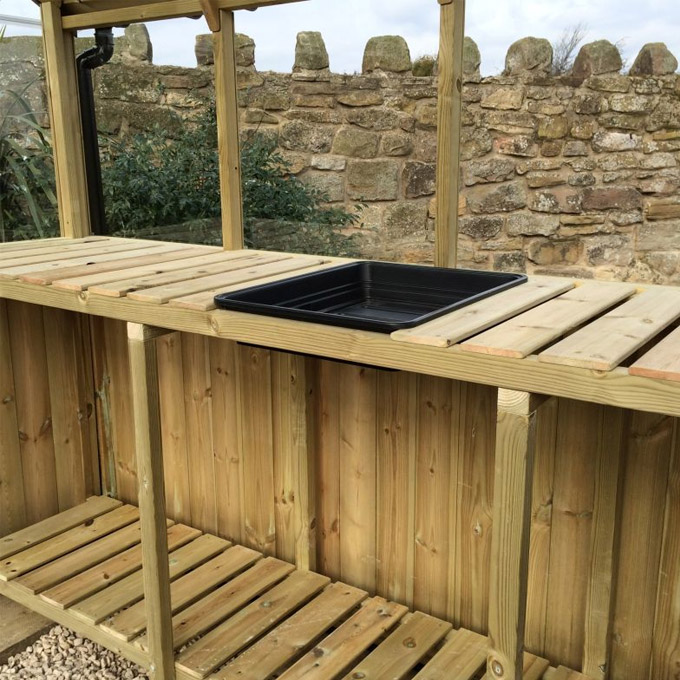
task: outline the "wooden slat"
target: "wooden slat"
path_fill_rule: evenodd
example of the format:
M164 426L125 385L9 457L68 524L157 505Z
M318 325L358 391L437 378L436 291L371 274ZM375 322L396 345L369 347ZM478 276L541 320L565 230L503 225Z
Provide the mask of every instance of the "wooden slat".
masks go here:
M455 482L450 489L450 544L454 552L449 563L447 620L453 621L455 626L477 631L488 630L489 598L494 490L493 474L495 450L498 389L471 383L461 383L456 437L458 454L455 462Z
M255 347L241 346L239 350L238 368L240 397L236 406L240 423L239 431L242 460L241 470L242 518L242 536L245 544L266 554L274 554L276 546L276 533L273 448L271 353L265 349Z
M221 286L190 295L178 297L171 300L169 304L175 307L200 311L209 311L215 309L214 297L219 293L231 292L255 285L262 285L289 278L297 274L297 272L283 272L283 273L266 277L253 282L247 281L228 286ZM335 260L318 265L306 267L300 274L308 274L338 266L339 262L336 260Z
M215 98L220 176L220 188L223 246L227 251L242 248L244 241L240 167L238 89L236 70L236 51L234 17L233 11L218 10L216 0L203 0L204 10L214 33ZM210 6L210 13L205 6L205 2Z
M629 415L631 435L628 439L625 463L625 476L622 492L622 508L620 522L620 544L618 555L617 593L612 634L611 677L642 678L648 677L652 655L652 648L663 542L664 502L667 493L675 424L673 420L663 416L634 412ZM570 668L577 665L569 663Z
M632 296L637 289L631 285L587 282L566 293L467 340L460 345L462 349L475 352L520 358L528 356L620 302Z
M254 566L173 617L173 628L174 646L176 650L194 638L199 636L235 613L252 600L283 579L294 570L293 566L271 557L267 557L257 562ZM134 643L142 649L147 649L146 636L141 636Z
M658 288L645 291L547 350L539 354L540 361L605 371L612 370L628 357L680 317L680 291L669 288Z
M680 328L677 328L646 353L629 368L629 374L656 379L680 381Z
M293 563L300 569L314 569L316 565L315 523L316 513L314 452L310 424L312 420L308 415L309 392L307 359L301 356L285 353L272 352L272 399L274 475L276 537L276 553L280 558Z
M191 523L190 467L189 463L184 394L184 384L182 350L182 337L180 333L170 333L156 339L159 382L161 430L166 496L166 508L168 515L177 521Z
M671 678L678 667L680 656L680 425L675 421L675 445L672 451L666 499L666 506L661 561L659 576L650 677Z
M139 516L138 510L131 506L123 506L107 513L86 521L82 524L27 549L3 561L0 570L0 579L7 581L11 580L83 546L88 544L112 532L136 521Z
M315 419L317 423L315 442L315 448L317 452L317 484L320 491L317 524L317 569L335 579L340 579L340 452L340 378L342 367L341 363L329 361L319 361L314 390L317 396Z
M340 372L340 392L342 396L340 418L340 569L341 579L374 594L376 584L376 426L377 372L373 369L359 366L343 365Z
M541 277L531 277L527 282L509 290L456 311L412 329L397 331L391 334L392 340L443 347L447 347L468 338L567 291L575 287L572 280Z
M460 145L462 108L463 56L465 21L465 0L440 1L440 33L438 67L438 119L436 191L437 198L435 238L435 265L445 267L455 267L457 263L458 219L458 207L460 176Z
M219 533L235 542L242 543L241 450L239 446L240 426L237 406L239 395L239 381L237 373L237 360L238 348L236 343L213 338L209 340L209 345L213 414L220 414L220 418L213 418L213 439L215 482L216 488L221 490L216 499Z
M212 439L213 424L212 419L212 394L208 347L208 338L193 334L183 334L181 343L184 399L189 479L190 509L192 523L205 531L217 532L217 515L216 498L218 494L214 468L214 451Z
M190 281L151 288L129 293L127 297L139 301L156 304L162 304L174 298L213 289L220 286L226 286L241 282L259 280L271 274L300 271L309 267L323 263L323 260L311 258L307 256L284 259L275 255L270 258L263 256L257 261L262 264L253 262L251 266L237 271L211 275Z
M593 519L591 572L588 581L588 590L585 614L585 634L582 669L589 677L601 680L607 680L610 661L611 630L613 621L613 610L616 576L615 556L618 544L620 509L620 488L623 475L622 445L628 434L625 411L606 407L603 411L602 424L599 442L595 482L595 497Z
M27 516L24 489L21 450L17 417L15 384L10 345L10 336L7 312L7 302L0 298L0 433L0 480L14 480L14 483L0 482L0 538L0 554L0 559L8 554L12 540L8 535L18 531L27 525Z
M59 512L56 463L51 420L51 409L47 363L47 351L44 333L44 321L41 307L31 304L8 302L7 306L12 366L14 374L16 411L24 484L26 520L32 524Z
M546 679L546 672L550 672L549 662L546 660L528 653L524 653L522 680L542 680ZM496 676L488 671L482 678L482 680L496 680Z
M115 242L111 245L102 245L98 243L85 243L74 246L65 246L57 252L47 253L40 251L35 255L32 251L25 256L14 257L10 259L3 259L0 270L0 278L7 279L17 278L30 272L82 265L92 262L109 261L105 258L121 256L133 256L137 254L148 254L143 251L152 251L161 246L152 242L144 241L126 241L124 242Z
M323 680L336 677L353 666L361 655L374 643L394 626L403 617L407 610L404 606L389 602L377 597L367 601L359 611L318 644L289 669L279 676L282 680L295 680L303 678L307 680Z
M136 571L103 590L78 603L70 609L76 616L91 623L100 623L107 617L124 608L135 603L143 598L145 594L143 578L143 570ZM230 544L222 539L206 534L169 554L169 577L172 581L225 550Z
M416 464L415 559L414 608L446 619L448 607L450 552L452 511L450 507L451 489L457 488L456 481L452 476L456 470L458 440L453 435L453 418L459 414L460 384L449 380L419 376L418 395L418 431Z
M69 281L90 276L118 271L124 271L129 267L163 263L188 257L191 250L180 244L168 244L150 249L132 251L108 256L106 260L70 267L65 264L59 268L33 272L22 275L21 279L28 282L43 285L52 284L62 279ZM76 288L72 285L67 284L62 288L74 290L83 288ZM202 252L201 248L195 247L197 254Z
M234 546L171 583L171 602L173 614L196 601L258 560L262 556L255 551L239 546ZM146 628L146 618L145 601L140 601L116 615L110 620L102 624L102 628L116 637L129 641L143 632Z
M487 638L466 629L461 629L450 634L442 647L416 676L413 680L472 680L486 663L488 644Z
M63 609L68 608L139 570L142 565L142 552L141 545L137 545L115 556L108 559L76 576L74 576L41 594L42 599L54 606ZM195 539L201 534L200 530L178 524L168 528L167 537L169 550L175 550Z
M263 680L278 672L304 652L357 606L368 595L363 591L338 582L331 585L308 604L289 618L213 676L215 680Z
M36 249L60 247L66 242L70 244L74 244L86 242L100 242L104 241L115 240L107 236L90 235L82 238L70 238L66 239L60 236L51 238L39 239L30 239L11 242L0 243L0 264L5 253L11 253L17 251L31 250Z
M166 273L155 274L116 281L110 284L92 287L91 293L114 296L127 294L133 299L149 290L162 293L167 290L181 294L185 287L190 291L197 287L201 289L200 281L207 277L224 276L230 274L238 280L242 271L251 269L265 263L283 261L291 257L280 254L258 255L229 254L223 252L215 263L170 270Z
M319 592L329 582L328 578L312 572L295 571L287 579L264 594L182 652L177 656L177 667L192 677L203 678L234 656L251 641L260 637L290 613L301 606Z
M366 658L345 676L345 680L351 680L358 677L367 680L375 680L387 678L394 680L401 680L408 677L412 668L428 654L447 634L451 629L451 624L418 612L411 615L407 622L397 627L395 631Z
M417 376L411 373L379 371L377 390L377 487L376 591L385 597L411 606L413 602L415 547L415 476L417 441Z
M127 549L140 543L141 538L139 522L135 522L88 545L69 553L64 556L17 579L15 585L32 594L36 594L55 586L72 576L78 574Z
M81 524L87 523L99 516L109 512L121 506L121 502L115 499L104 497L92 497L82 504L41 521L17 532L0 539L0 559L4 560L13 555L68 531Z
M234 253L226 253L221 251L199 256L192 255L181 259L155 266L142 266L134 267L121 271L116 271L70 279L62 279L54 283L54 287L75 290L83 290L87 289L94 294L112 297L124 297L129 290L146 287L147 281L153 286L155 281L170 282L203 275L203 268L212 265L232 266L234 260L251 259L255 257L257 253L245 253L241 251ZM168 279L154 279L163 276L168 276Z

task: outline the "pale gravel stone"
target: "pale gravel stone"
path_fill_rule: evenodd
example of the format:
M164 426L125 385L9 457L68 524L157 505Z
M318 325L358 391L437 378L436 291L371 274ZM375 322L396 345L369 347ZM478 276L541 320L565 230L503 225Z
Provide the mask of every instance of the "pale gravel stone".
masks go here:
M141 680L149 680L145 671L131 662L61 626L55 626L32 645L22 652L8 659L5 665L0 666L0 680Z

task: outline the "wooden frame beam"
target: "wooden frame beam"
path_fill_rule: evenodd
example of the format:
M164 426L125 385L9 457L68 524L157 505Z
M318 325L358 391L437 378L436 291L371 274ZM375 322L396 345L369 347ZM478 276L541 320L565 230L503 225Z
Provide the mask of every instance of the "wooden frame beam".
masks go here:
M207 23L209 28L212 32L219 32L221 27L220 13L215 0L199 0Z
M77 5L66 2L63 7L63 29L68 30L127 25L133 23L184 17L201 16L204 12L203 2L199 0L147 0L141 3L128 0L104 0L96 3L91 1L78 3L78 10L71 10ZM253 10L264 7L303 1L304 0L213 0L211 4L215 10L235 11L244 9ZM82 11L85 5L89 11Z
M536 411L546 398L539 395L500 389L498 396L498 412L495 459L495 474L489 605L489 636L490 648L487 664L487 675L490 680L521 680L523 673L524 636L528 583L529 543L530 537L533 469L536 440Z
M221 211L223 242L223 249L231 250L243 248L244 241L243 226L238 118L237 81L235 51L235 38L234 15L232 11L220 10L218 14L219 31L214 33L215 80L215 91L220 179Z
M456 267L457 256L461 122L462 100L463 56L465 13L465 0L440 0L440 45L439 49L438 146L436 185L435 266Z
M128 323L129 360L133 402L136 455L138 471L143 576L151 677L157 680L174 680L175 676L166 517L166 509L162 452L157 357L155 339L168 331L140 324Z
M60 228L62 236L76 238L88 236L91 232L82 131L80 119L74 43L74 35L62 29L62 17L57 3L49 2L41 4L41 12L47 88L48 93Z

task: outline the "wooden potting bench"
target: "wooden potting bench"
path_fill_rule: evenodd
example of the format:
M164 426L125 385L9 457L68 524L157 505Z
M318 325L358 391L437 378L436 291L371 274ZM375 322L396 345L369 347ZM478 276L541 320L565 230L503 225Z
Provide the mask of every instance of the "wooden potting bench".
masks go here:
M234 56L233 10L276 4L279 0L67 0L41 3L63 239L0 245L0 529L0 593L148 667L155 678L400 678L474 680L622 678L673 680L680 651L680 449L677 438L680 396L680 289L543 277L408 331L386 335L214 309L214 293L336 265L338 259L242 250ZM203 13L214 32L225 249L90 235L81 136L74 109L73 33L76 29ZM437 263L454 265L464 1L442 1ZM526 645L550 651L545 656L525 653Z

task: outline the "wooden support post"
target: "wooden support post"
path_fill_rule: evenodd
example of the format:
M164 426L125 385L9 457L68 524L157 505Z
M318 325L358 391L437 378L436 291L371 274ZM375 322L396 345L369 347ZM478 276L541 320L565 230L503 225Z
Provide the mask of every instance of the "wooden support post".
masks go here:
M530 529L531 521L531 496L536 428L536 410L544 398L540 396L500 389L498 400L498 420L496 442L495 475L489 617L489 634L490 648L486 673L492 680L521 680L523 669L524 630L526 615Z
M220 17L219 10L214 0L200 0L200 4L202 8L205 18L209 28L212 32L216 32L220 31Z
M219 153L223 243L224 249L231 250L243 248L243 228L238 120L237 88L236 75L234 15L232 11L219 10L219 30L214 33L216 109Z
M91 233L82 132L79 109L73 33L62 28L62 16L58 2L42 2L41 10L47 86L49 97L52 139L61 234L66 237L75 238L85 237Z
M436 188L437 206L436 211L435 266L455 267L457 262L460 148L465 8L465 0L439 0L441 7L440 40L439 54L438 145Z
M141 324L128 323L129 358L132 387L137 465L138 470L144 592L146 608L151 677L155 680L174 680L175 676L171 609L163 462L162 457L157 358L155 338L168 332Z

